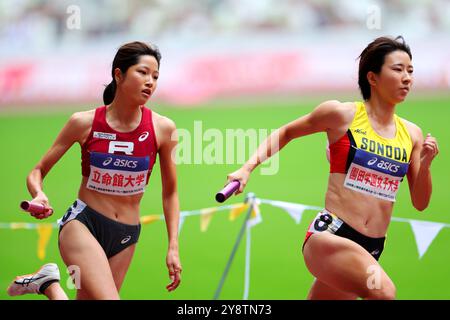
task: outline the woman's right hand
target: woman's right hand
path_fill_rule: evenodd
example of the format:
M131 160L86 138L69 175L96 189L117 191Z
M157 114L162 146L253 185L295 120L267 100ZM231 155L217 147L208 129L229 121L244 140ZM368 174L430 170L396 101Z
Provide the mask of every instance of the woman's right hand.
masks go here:
M251 171L244 167L241 167L241 168L231 173L227 176L227 180L228 180L227 184L233 181L237 180L240 182L240 186L238 190L235 193L235 195L242 193L245 187L248 182Z
M41 204L45 206L45 211L42 213L37 214L35 213L30 213L31 215L37 219L43 219L47 218L53 214L53 209L50 205L47 197L43 192L39 192L35 198L31 200L31 203Z

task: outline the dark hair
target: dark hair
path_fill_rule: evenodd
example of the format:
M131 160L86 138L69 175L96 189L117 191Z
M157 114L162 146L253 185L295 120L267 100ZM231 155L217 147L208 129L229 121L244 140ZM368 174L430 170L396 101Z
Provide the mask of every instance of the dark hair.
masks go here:
M114 99L115 94L117 86L114 75L114 69L119 68L124 75L131 65L132 66L138 63L140 56L144 55L148 55L152 56L156 59L158 64L158 69L160 65L161 55L159 50L156 46L140 42L135 41L135 42L126 43L119 48L114 58L112 65L112 72L111 70L112 79L111 83L107 85L104 90L103 97L104 104L107 105L111 103Z
M371 96L371 90L370 85L367 79L367 73L371 71L377 74L380 72L385 60L385 56L394 51L400 50L406 52L412 60L412 55L409 47L402 36L398 36L394 39L389 37L379 37L369 44L362 52L359 57L359 63L358 84L364 100L368 100Z

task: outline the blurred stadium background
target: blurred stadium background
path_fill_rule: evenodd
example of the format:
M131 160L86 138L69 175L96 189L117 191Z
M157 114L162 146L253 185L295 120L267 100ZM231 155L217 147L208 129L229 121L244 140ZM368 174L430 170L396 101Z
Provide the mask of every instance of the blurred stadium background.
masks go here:
M2 156L0 160L0 222L36 222L18 210L19 200L29 199L24 178L47 149L72 112L101 106L104 85L110 82L110 68L114 54L121 44L135 40L152 42L158 45L162 53L161 74L156 94L147 105L174 120L179 128L193 131L194 121L202 121L203 129L273 129L308 112L321 101L331 99L360 100L357 84L357 56L370 41L381 35L403 35L412 49L415 79L415 88L406 102L398 107L398 114L420 125L425 133L430 132L439 139L441 152L433 165L434 190L430 207L421 214L410 205L407 184L403 184L394 212L395 217L450 223L448 192L448 121L450 117L450 0L374 0L370 1L330 0L233 0L75 1L1 0L0 5L0 134L2 141ZM230 223L226 214L216 213L207 232L200 232L199 217L186 218L180 236L180 253L184 269L182 285L172 294L164 292L168 279L164 261L167 243L164 222L144 226L138 248L121 292L122 299L212 299L243 219ZM307 212L298 226L281 210L261 205L263 222L252 230L252 247L250 299L304 299L313 278L305 268L300 250L306 228L315 213ZM423 257L419 260L413 232L408 224L393 222L389 230L387 248L380 262L396 284L399 299L450 299L450 279L448 275L450 230L444 227ZM325 136L316 135L294 142L281 152L279 173L273 176L263 176L256 170L247 188L263 198L322 206L328 171L324 150L326 142ZM68 277L57 249L57 232L53 231L44 262L36 257L37 235L33 230L0 229L0 241L4 244L0 252L0 299L9 299L4 290L15 275L32 272L45 262L54 261L61 267L63 286ZM182 211L214 206L214 192L222 186L228 173L238 168L239 164L204 164L178 165L179 191ZM45 190L56 212L48 221L55 222L76 197L80 175L79 146L74 146L45 179ZM224 299L242 299L244 283L244 242L240 247L220 297ZM160 175L155 169L142 204L142 215L162 213ZM232 203L243 201L244 195L228 200ZM43 296L26 296L18 299L43 299ZM68 290L69 296L74 297L75 290Z

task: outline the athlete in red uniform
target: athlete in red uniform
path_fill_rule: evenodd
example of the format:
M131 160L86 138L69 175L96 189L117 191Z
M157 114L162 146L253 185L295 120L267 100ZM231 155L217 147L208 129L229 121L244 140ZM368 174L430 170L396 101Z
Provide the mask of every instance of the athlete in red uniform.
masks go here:
M28 176L27 185L34 202L44 204L47 209L46 213L34 216L39 219L49 217L52 209L42 187L43 179L52 167L75 142L80 143L82 154L82 180L77 199L58 222L60 227L59 240L60 253L66 265L77 272L73 277L80 281L77 295L77 299L119 299L119 291L131 261L140 232L139 211L140 203L158 153L160 158L163 195L163 205L169 240L169 247L166 260L171 282L166 288L170 291L176 289L180 282L181 267L178 250L179 203L177 191L176 170L171 154L177 143L176 128L173 121L143 106L156 90L161 56L158 49L141 42L133 42L124 45L119 49L113 61L111 82L105 89L103 97L105 105L93 110L73 114L50 149ZM8 289L9 294L41 293L52 299L68 299L59 282L59 270L55 264L47 264L34 274L18 277L13 281Z

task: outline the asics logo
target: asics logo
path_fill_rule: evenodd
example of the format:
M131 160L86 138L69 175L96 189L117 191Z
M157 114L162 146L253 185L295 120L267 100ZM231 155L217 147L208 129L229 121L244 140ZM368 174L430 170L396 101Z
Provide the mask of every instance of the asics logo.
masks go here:
M147 131L143 133L139 136L138 140L141 142L145 141L149 135L149 131L148 133Z
M116 159L114 163L112 164L116 167L126 167L134 169L135 168L138 166L138 161L136 160L117 159Z
M385 160L380 160L375 166L381 169L387 170L393 173L397 173L400 168L400 166ZM375 157L373 158L366 163L370 166L374 166L378 159Z
M138 161L136 160L119 159L115 159L114 163L113 161L113 166L118 167L125 167L134 169L135 168L138 166ZM102 162L103 166L107 166L112 163L113 159L112 157L108 157L107 159Z
M108 165L112 162L113 158L111 157L107 158L103 163L103 166L107 166Z
M131 236L129 236L125 237L125 238L121 240L121 244L126 244L131 238Z
M390 162L381 160L377 165L378 168L387 170L393 173L397 173L400 168L400 166Z
M375 164L376 163L378 159L375 157L373 158L366 163L371 166Z

